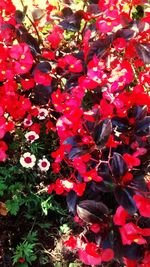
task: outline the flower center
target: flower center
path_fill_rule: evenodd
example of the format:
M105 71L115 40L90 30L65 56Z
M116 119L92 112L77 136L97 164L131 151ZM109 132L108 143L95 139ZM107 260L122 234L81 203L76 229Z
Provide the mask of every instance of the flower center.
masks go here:
M25 157L24 160L27 164L31 163L32 161L30 157Z
M47 166L47 162L43 161L41 164L43 168Z

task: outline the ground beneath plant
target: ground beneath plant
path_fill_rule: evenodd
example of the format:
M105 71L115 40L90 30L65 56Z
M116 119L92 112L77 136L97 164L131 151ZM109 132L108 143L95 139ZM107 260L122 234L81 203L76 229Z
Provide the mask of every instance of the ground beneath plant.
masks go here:
M64 247L63 243L66 238L68 234L60 234L58 230L57 223L55 222L49 229L48 227L44 228L40 227L35 222L34 231L38 231L38 244L36 248L35 253L37 253L38 257L37 261L31 266L36 267L68 267L79 267L84 266L80 263L79 263L75 254L69 251ZM27 235L30 230L33 223L32 221L28 223L24 221L24 218L21 213L18 217L12 216L0 216L0 267L13 267L12 261L12 257L15 249L18 244L22 241L22 237ZM39 222L45 226L49 224L50 218L40 217L42 218L38 218L38 222Z

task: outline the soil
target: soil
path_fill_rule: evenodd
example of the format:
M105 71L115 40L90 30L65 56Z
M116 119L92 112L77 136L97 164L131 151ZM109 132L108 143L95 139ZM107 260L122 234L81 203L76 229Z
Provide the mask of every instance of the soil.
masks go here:
M32 264L33 267L70 267L79 267L84 266L78 262L75 254L69 251L64 247L63 243L66 238L67 240L67 234L61 234L58 230L56 222L53 223L55 224L51 226L50 229L46 229L39 227L35 224L34 231L38 231L38 244L36 248L36 252L38 256L37 261ZM32 223L25 221L25 220L21 213L19 216L0 216L0 267L13 267L12 262L12 258L14 250L19 243L22 242L22 237L27 235L27 234L31 229L33 222ZM46 257L47 263L40 263L40 257ZM44 217L44 223L50 223L47 217ZM37 219L40 223L43 221L43 217ZM76 265L72 265L73 262Z

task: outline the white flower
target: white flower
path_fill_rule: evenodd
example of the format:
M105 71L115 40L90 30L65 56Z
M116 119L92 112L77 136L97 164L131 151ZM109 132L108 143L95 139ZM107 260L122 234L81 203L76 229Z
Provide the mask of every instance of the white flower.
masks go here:
M39 136L36 132L32 131L29 132L25 134L25 139L26 137L27 141L30 141L31 143L38 139L39 137Z
M23 154L20 159L20 163L23 167L28 168L32 168L34 166L36 161L36 157L32 154L29 152L27 152Z
M40 159L38 162L38 167L39 167L41 171L48 171L50 166L50 162L45 158L43 156L43 159Z
M39 111L39 112L38 116L37 116L39 120L43 120L47 117L48 113L48 110L44 108L40 108Z

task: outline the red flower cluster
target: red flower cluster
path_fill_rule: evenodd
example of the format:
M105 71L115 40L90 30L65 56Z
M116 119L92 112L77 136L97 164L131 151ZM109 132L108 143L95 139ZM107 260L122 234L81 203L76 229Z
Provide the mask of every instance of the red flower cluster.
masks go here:
M50 169L55 177L48 176L49 182L47 189L48 194L54 193L66 197L69 211L75 216L83 231L78 237L71 236L65 244L72 249L77 249L80 260L85 264L95 265L111 261L124 262L126 266L142 267L150 265L150 226L149 219L150 213L149 184L145 177L148 170L148 159L150 136L150 98L149 94L150 80L150 37L150 15L149 10L142 0L127 1L124 4L121 0L85 1L84 10L75 10L68 6L60 6L61 12L53 17L53 12L58 10L47 2L46 13L47 24L51 24L50 30L45 34L45 27L40 25L40 21L33 22L33 29L27 29L22 19L18 16L14 6L10 0L0 2L0 162L6 161L9 153L9 142L6 138L8 134L21 143L18 150L22 167L26 166L24 156L27 152L34 159L30 167L36 168L36 156L26 151L26 147L32 144L31 139L40 143L45 146L44 151L48 151L49 161L45 159L45 165L41 166L42 159L37 165L43 174ZM48 140L51 140L52 148L48 148ZM45 135L42 141L41 134ZM138 12L141 7L142 12Z

